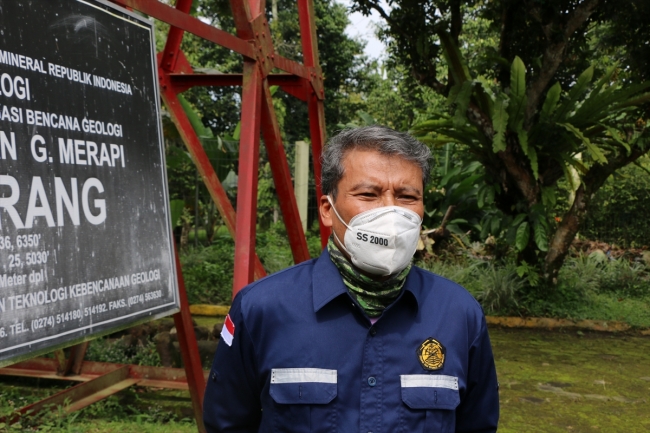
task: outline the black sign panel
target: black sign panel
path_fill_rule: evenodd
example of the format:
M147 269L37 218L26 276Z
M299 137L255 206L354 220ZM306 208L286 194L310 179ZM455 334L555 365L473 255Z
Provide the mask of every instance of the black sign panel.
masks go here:
M177 311L179 305L174 263L158 97L152 23L126 11L97 0L0 0L0 365L142 321Z

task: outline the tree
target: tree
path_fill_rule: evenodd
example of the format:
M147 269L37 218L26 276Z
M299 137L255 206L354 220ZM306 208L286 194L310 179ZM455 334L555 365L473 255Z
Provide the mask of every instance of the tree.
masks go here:
M480 202L494 202L502 214L501 230L507 233L519 252L519 263L540 270L544 279L553 285L570 246L584 219L593 196L609 176L650 151L646 121L650 96L648 83L650 47L646 42L650 36L650 4L643 0L520 0L480 1L444 0L440 1L404 0L391 2L391 11L385 10L376 0L355 0L355 8L366 13L374 8L386 22L381 34L388 43L392 58L406 67L417 80L447 98L448 110L414 129L433 144L463 143L486 170L485 184L479 192ZM556 198L563 194L569 195L570 204L562 215L557 215Z

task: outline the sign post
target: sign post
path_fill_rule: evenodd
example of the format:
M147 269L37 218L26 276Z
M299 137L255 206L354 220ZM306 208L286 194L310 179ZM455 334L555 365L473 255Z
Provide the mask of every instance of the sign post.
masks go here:
M0 366L177 312L180 307L169 212L152 22L127 11L97 0L35 1L28 7L20 2L0 0L0 74Z

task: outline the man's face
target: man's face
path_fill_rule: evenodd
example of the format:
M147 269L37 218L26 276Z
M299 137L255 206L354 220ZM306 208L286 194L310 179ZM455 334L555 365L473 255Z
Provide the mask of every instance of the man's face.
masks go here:
M343 175L337 186L337 194L334 204L340 216L348 224L350 219L360 213L375 208L387 206L399 206L407 208L415 212L422 218L424 214L422 172L421 168L415 163L398 156L387 156L373 150L365 150L355 149L346 153L342 162L344 169ZM320 211L322 220L325 226L331 227L338 238L342 243L347 229L336 216L326 196L322 196L320 200Z

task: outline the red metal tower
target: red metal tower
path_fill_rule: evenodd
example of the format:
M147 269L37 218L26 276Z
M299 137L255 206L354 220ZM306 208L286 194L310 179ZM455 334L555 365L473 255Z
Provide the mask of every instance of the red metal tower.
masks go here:
M260 132L264 139L277 192L294 259L298 263L310 258L296 203L289 169L269 89L270 85L279 85L283 90L307 103L309 112L313 161L317 197L320 197L320 153L325 140L324 93L322 72L319 65L314 10L312 0L297 0L298 4L304 65L288 59L275 52L265 13L265 0L230 0L237 32L237 36L211 26L189 15L192 0L178 0L175 9L156 0L111 0L117 4L137 10L171 25L164 51L159 54L159 68L161 95L218 209L235 240L235 262L233 296L244 286L266 274L255 252L255 234L257 203L257 190ZM238 195L235 213L200 142L180 104L177 95L194 86L229 86L242 85L242 100ZM183 32L188 32L241 54L244 59L243 74L195 74L180 48ZM321 242L325 244L329 231L321 225ZM275 68L284 72L277 74L271 73Z
M283 217L295 262L299 263L310 258L296 202L290 173L270 92L270 85L277 85L286 92L308 104L313 162L317 199L321 194L320 181L321 175L320 154L325 141L324 90L316 39L315 14L312 0L297 0L304 64L295 62L280 55L275 51L265 13L265 0L230 0L237 36L214 27L189 15L193 0L177 0L175 8L156 0L109 0L120 6L138 11L170 25L165 47L158 55L158 67L161 96L215 203L235 241L235 260L233 296L248 283L266 274L255 250L260 133L266 148ZM67 361L59 350L56 359L35 359L4 368L2 374L53 378L72 373L82 383L20 410L34 413L51 405L70 401L67 411L76 410L134 384L181 388L185 386L182 370L83 362L87 342L73 347ZM242 86L242 99L238 194L235 212L178 98L179 93L196 86ZM185 375L192 399L199 432L204 430L201 417L205 381L189 311L180 265L177 259L182 311L174 316L185 366ZM241 54L244 60L243 74L196 74L180 48L185 31ZM321 244L326 245L330 230L320 225Z

